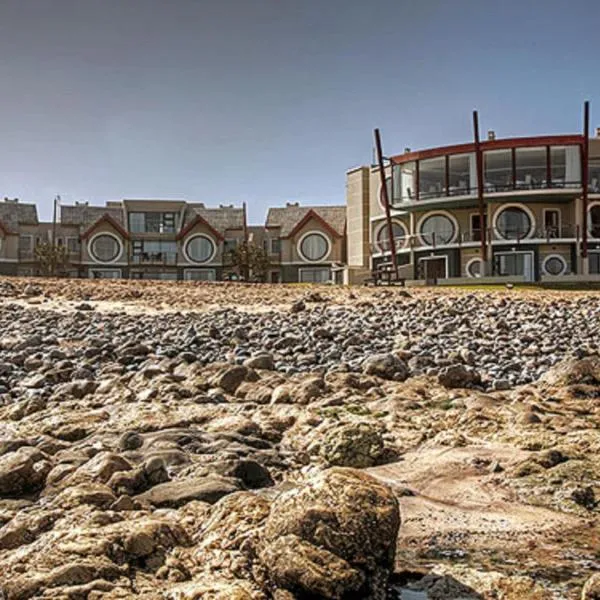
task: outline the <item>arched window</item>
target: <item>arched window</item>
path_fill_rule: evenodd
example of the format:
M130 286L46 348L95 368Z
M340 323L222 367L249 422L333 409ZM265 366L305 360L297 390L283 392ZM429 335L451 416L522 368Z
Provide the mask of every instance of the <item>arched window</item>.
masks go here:
M420 228L420 234L424 242L429 245L438 244L446 244L451 242L454 238L456 234L456 228L454 223L448 216L441 214L433 214L422 221Z

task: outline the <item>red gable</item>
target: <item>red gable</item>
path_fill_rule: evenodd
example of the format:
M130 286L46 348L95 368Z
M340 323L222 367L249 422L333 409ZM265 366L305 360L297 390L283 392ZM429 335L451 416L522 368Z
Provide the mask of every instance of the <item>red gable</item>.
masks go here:
M197 215L188 225L181 230L177 236L178 241L183 238L198 224L202 224L206 226L209 230L217 239L222 240L224 239L222 235L215 229L211 226L209 222L200 215Z
M287 237L292 237L312 218L320 222L323 227L335 237L343 237L334 229L316 212L311 208L306 214L294 227Z
M104 222L108 223L114 227L124 238L128 239L129 235L122 225L116 221L113 217L106 213L92 224L81 236L82 239L86 239L100 224Z

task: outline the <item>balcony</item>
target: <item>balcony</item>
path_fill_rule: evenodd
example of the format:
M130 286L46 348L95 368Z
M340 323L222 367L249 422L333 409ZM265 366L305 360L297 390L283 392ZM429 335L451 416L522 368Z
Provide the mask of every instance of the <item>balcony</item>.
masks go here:
M569 242L579 241L581 235L579 226L573 225L565 225L558 227L546 227L536 228L531 235L518 234L510 238L501 237L498 232L490 228L485 230L487 242L493 245L506 244L518 245L522 244L543 242L550 243L562 240ZM416 234L394 238L396 253L402 253L417 249L417 250L469 246L473 247L481 243L482 230L460 231L454 241L450 243L441 242L437 239L435 233L428 233L427 237L432 243L423 243L422 235ZM382 255L390 252L391 246L388 240L381 240L370 244L371 255ZM592 227L591 238L600 237L600 227L596 227L596 234Z
M130 263L137 265L177 265L177 253L161 252L155 253L144 253L132 255L130 257Z

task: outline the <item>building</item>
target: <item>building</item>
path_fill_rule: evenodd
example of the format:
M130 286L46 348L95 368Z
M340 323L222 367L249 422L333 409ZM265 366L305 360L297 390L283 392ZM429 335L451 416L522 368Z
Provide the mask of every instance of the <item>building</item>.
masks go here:
M416 282L460 283L479 278L486 281L572 281L600 278L600 133L598 129L596 138L589 138L587 222L588 257L584 257L584 174L585 136L565 135L497 139L493 131L479 144L482 178L482 206L479 205L477 150L475 143L441 147L414 152L408 150L389 159L385 172L391 211L391 223L387 222L379 169L373 166L362 166L348 171L346 190L348 213L348 270L363 273L390 263L392 259L389 229L390 224L400 277Z
M184 280L223 280L232 273L230 251L246 239L266 249L270 258L269 282L330 281L333 264L345 260L345 207L302 207L292 204L270 210L266 226L247 226L244 207L227 206L207 207L203 204L183 201L130 199L107 202L105 206L93 206L85 202L60 206L57 223L39 223L36 205L5 199L0 205L0 274L19 275L40 275L40 270L35 254L36 245L54 240L57 245L67 247L68 262L60 274L73 277Z
M346 262L346 206L301 206L297 203L287 203L285 207L270 208L268 212L263 240L264 248L269 248L273 264L278 266L279 281L284 282L322 283L332 281L332 268L339 264Z

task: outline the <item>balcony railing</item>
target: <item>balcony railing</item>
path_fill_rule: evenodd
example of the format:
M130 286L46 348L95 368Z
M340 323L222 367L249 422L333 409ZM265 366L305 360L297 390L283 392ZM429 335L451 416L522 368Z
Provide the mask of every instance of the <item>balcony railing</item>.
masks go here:
M175 265L177 262L177 253L161 252L156 253L144 253L132 255L129 260L132 264L143 265Z
M564 225L559 227L545 227L535 229L533 233L525 232L516 232L504 237L498 231L491 228L486 229L486 241L491 242L510 242L516 245L526 243L530 239L551 241L561 239L580 241L580 226L572 225ZM435 248L441 246L459 246L481 242L482 230L471 230L473 231L460 232L453 241L447 242L447 236L442 237L433 233L428 233L423 236L416 234L394 238L396 252L413 248ZM388 239L369 244L372 254L380 254L389 252L392 247ZM590 238L600 238L600 226L590 228Z

